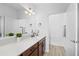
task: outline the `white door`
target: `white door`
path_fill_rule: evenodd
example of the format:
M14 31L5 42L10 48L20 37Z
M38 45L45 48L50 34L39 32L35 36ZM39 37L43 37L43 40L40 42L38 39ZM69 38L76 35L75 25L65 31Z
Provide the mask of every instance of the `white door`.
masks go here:
M74 2L74 4L70 4L66 12L66 18L67 30L66 43L66 45L65 45L67 48L66 47L67 53L65 54L73 56L76 55L76 43L73 42L76 42L76 27L77 13L77 8L76 8L77 6Z
M77 54L79 57L79 18L78 20L78 32L77 43Z
M50 44L61 46L63 46L65 38L64 37L64 24L65 26L64 20L65 22L64 18L64 14L56 14L58 15L53 15L49 16L49 33L50 37L51 41L50 39Z
M50 35L50 43L51 45L63 46L65 50L65 52L64 55L67 55L67 56L74 56L75 55L75 43L72 42L74 38L73 37L75 36L73 36L75 34L73 32L75 30L73 29L74 27L73 26L71 27L72 24L70 23L70 21L67 20L67 15L65 13L62 13L62 14L51 15L51 16L49 16L49 35ZM71 31L71 28L72 28L72 31ZM65 35L67 35L65 36ZM70 16L69 17L70 17ZM72 37L73 36L73 37ZM73 38L73 39L72 38Z
M77 10L78 14L78 19L77 19L78 21L77 24L78 22L77 26L78 24L77 29L78 27L77 31L78 29L77 36L77 54L79 57L79 3L78 6L78 12Z

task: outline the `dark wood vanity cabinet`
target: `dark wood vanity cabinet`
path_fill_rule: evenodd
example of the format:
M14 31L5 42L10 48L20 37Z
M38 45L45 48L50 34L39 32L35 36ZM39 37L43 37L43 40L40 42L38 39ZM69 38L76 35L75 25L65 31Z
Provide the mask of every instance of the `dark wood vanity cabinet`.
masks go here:
M31 47L25 51L21 54L19 55L22 56L43 56L43 55L45 51L45 37Z
M43 38L43 39L39 41L39 56L42 56L44 54L45 50L45 38Z
M28 56L38 56L38 49L36 49Z

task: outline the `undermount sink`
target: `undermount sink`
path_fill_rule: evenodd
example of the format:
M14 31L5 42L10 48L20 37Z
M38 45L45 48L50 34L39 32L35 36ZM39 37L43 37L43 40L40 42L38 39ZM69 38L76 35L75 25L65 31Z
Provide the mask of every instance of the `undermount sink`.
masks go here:
M2 37L4 38L0 38L0 46L9 44L14 42L18 42L17 41L15 37Z

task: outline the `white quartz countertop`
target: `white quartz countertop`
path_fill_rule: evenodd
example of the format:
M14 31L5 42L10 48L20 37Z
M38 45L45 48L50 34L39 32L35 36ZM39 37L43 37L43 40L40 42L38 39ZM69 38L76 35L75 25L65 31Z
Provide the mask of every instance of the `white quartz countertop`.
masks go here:
M26 50L36 43L40 40L46 36L44 35L39 35L39 36L32 38L30 37L26 38L22 38L22 40L17 42L17 41L6 45L0 46L0 56L15 56L19 55Z

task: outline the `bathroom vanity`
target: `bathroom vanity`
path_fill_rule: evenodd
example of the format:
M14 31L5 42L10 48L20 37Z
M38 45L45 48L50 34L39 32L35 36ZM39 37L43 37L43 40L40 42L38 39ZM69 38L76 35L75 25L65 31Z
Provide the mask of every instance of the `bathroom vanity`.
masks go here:
M1 43L0 48L0 56L43 56L43 55L45 51L45 47L46 43L45 45L46 37L45 35L39 35L39 36L31 38L32 37L27 37L23 38L25 37L21 38L22 39L18 42L17 40L13 39L9 39L10 41L7 42L13 41L12 40L15 42L9 43L7 45L7 43L3 45ZM8 40L8 37L7 39ZM6 39L5 39L5 40L6 40Z
M43 38L35 44L20 54L20 56L43 56L43 55L45 51L45 37Z

